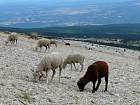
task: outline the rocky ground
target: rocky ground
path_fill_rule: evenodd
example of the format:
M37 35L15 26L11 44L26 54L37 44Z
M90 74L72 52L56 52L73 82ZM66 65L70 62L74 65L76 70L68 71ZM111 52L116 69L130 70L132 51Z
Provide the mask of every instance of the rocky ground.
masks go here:
M92 46L86 43L73 41L67 41L73 44L69 47L64 45L59 39L58 47L52 46L51 49L45 52L43 48L41 52L37 51L34 51L34 47L37 41L28 38L24 36L19 36L18 45L4 45L4 41L7 39L7 35L1 33L0 36L0 105L140 105L140 60L137 59L140 54L140 52L126 49L126 51L120 48L110 47L98 45L94 45ZM61 81L62 82L58 83L58 71L57 71L53 81L47 85L45 77L40 82L34 83L32 74L31 69L35 68L40 61L44 55L53 52L60 52L65 59L68 54L79 53L85 56L84 69L81 73L79 64L78 66L79 70L70 70L70 66L67 66L65 70L62 71ZM98 91L94 93L91 93L92 89L92 83L88 84L83 92L79 92L77 85L77 81L78 81L80 77L84 75L88 66L97 60L101 60L106 61L109 65L109 77L108 92L103 92L105 85L104 79L102 79L102 82ZM86 46L92 47L92 50L88 50ZM48 74L51 75L51 72Z

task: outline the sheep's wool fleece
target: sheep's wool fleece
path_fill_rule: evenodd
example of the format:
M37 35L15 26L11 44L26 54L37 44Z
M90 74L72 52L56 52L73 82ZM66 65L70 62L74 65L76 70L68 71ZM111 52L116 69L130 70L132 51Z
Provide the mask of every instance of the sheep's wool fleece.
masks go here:
M50 43L50 40L48 39L40 39L38 42L39 46L41 44L45 44L43 45Z
M46 67L50 69L53 68L55 69L56 68L60 65L62 65L63 61L61 55L57 53L51 53L53 54L49 54L44 57L41 62L41 64L42 64Z
M69 55L67 59L69 61L73 61L78 63L79 62L83 62L83 61L85 57L84 56L79 54L74 54L76 55Z

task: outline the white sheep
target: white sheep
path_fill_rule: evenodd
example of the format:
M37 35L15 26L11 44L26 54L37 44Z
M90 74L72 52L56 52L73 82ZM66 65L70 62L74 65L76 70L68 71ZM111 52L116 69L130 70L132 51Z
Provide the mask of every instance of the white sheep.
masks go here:
M55 45L57 48L57 41L55 40L50 40L50 45Z
M47 51L47 48L50 48L50 40L48 39L40 39L39 41L38 39L37 45L35 49L38 50L39 47L41 51L41 49L43 46L46 48Z
M59 68L59 81L60 83L61 70L62 72L63 59L61 55L59 53L55 52L54 53L48 54L42 59L38 66L36 71L34 72L33 70L33 74L35 81L40 80L43 75L44 75L43 72L46 72L46 76L47 78L47 74L49 70L52 70L53 72L51 79L51 82L55 74L55 69Z
M12 44L16 43L17 45L17 39L18 41L17 35L12 35L8 36L7 42L6 40L5 42L6 46L9 42Z
M72 54L74 55L70 55L64 60L63 65L64 70L67 64L69 64L71 65L71 71L72 69L72 63L74 66L76 70L76 68L75 63L79 63L81 66L81 72L83 69L83 64L85 57L83 55L77 54Z

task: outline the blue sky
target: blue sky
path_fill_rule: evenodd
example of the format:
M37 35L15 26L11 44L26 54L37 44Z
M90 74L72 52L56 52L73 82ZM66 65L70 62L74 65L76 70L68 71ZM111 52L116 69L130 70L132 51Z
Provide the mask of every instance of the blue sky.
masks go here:
M30 2L30 3L35 3L35 2L42 2L42 1L49 2L49 3L56 3L56 2L82 2L82 1L90 1L90 2L112 2L113 3L113 2L123 2L123 1L130 1L130 0L0 0L0 4L5 4L5 3L23 3L23 2ZM132 1L132 0L131 1Z
M29 6L30 5L37 7L35 6L48 6L50 7L63 6L61 5L66 6L76 6L90 4L101 5L101 4L105 6L111 5L115 4L119 2L119 3L122 2L129 1L133 1L137 3L139 3L140 0L0 0L0 2L1 8L5 7L6 9L6 6L12 7L13 6L15 7L24 5L28 6L27 5Z

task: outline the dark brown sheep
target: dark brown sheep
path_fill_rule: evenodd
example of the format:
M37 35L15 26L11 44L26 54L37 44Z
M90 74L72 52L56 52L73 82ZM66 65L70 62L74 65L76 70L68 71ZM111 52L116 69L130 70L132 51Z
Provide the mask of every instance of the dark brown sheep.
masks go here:
M106 86L105 87L105 91L107 91L108 79L108 64L106 62L102 61L98 61L89 66L85 75L81 78L80 79L77 83L78 87L79 87L80 91L83 91L85 86L88 82L92 82L93 84L93 88L92 93L98 90L99 86L101 82L101 78L104 77L105 77ZM95 87L95 86L97 79L98 81L96 88Z
M65 43L66 46L70 46L70 43Z

